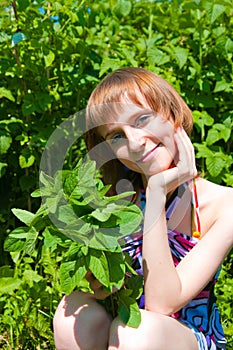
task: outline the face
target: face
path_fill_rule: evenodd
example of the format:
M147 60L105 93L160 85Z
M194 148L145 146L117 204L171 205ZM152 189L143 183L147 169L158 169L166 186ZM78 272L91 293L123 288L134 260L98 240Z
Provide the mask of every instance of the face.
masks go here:
M166 119L152 111L146 104L142 107L127 103L123 107L119 116L117 116L115 121L98 127L98 131L109 145L118 159L126 166L132 170L142 174L143 176L148 177L156 174L167 169L172 166L176 153L176 147L174 139L174 126L172 121Z

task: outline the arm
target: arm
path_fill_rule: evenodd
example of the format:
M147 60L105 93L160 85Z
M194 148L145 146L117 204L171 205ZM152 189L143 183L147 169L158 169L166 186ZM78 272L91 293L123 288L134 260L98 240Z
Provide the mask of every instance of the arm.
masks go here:
M196 173L194 154L192 145L184 131L179 130L176 135L176 139L179 155L179 160L175 168L170 169L162 173L152 176L149 180L147 190L147 205L145 216L143 246L143 259L145 282L145 305L146 309L164 314L171 314L178 310L188 302L202 290L214 274L226 255L232 245L232 228L233 222L230 223L229 217L232 217L224 211L213 224L205 236L187 255L175 269L168 243L167 232L167 228L165 216L165 204L167 192L187 180L194 177ZM232 203L229 209L232 212Z

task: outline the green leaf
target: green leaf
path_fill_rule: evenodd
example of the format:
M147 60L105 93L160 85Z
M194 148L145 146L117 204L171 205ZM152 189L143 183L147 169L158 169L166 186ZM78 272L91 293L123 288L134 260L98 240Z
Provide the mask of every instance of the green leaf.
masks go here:
M213 6L211 15L210 20L211 24L213 24L219 16L223 13L224 13L225 9L225 6L218 4L214 4Z
M23 250L25 246L25 241L21 239L26 239L27 231L28 233L29 229L28 227L19 227L12 231L9 235L5 240L4 245L4 250L6 251L15 252L19 252Z
M50 50L48 54L44 56L45 64L45 68L47 68L52 65L53 62L55 58L55 54Z
M220 80L222 81L217 81L214 89L214 92L218 92L227 90L232 87L232 84L231 83L227 83L225 80Z
M209 130L207 135L206 142L210 145L222 139L226 142L228 141L231 135L231 128L229 128L229 125L221 124L217 123L215 124L214 124L212 129Z
M174 52L174 56L178 64L180 69L186 64L189 52L189 50L184 48L178 47L174 47L173 52Z
M13 277L14 273L14 270L8 265L3 265L5 266L1 266L0 269L0 275L1 279L3 277Z
M196 124L202 128L205 126L209 126L213 125L214 121L214 120L208 113L204 111L202 112L196 110L192 112L194 113L193 114L194 122Z
M11 145L12 141L12 139L10 135L5 132L1 131L0 132L0 154L4 154L7 153L7 152Z
M61 264L59 271L59 275L60 279L61 287L64 293L69 294L73 291L76 286L76 283L74 278L72 278L73 272L74 271L76 262L74 261L68 261L70 262L65 262Z
M51 190L53 190L55 184L54 179L50 176L43 172L40 172L40 181L45 187L49 189L48 194L49 194Z
M83 245L81 244L76 243L78 242L70 242L70 243L69 247L67 251L64 255L64 257L65 257L69 260L73 260L73 258L74 254L77 258L78 260L79 256L82 256L83 254L83 250L82 252L81 247L83 247Z
M118 313L123 322L127 325L127 326L136 328L140 325L141 321L141 313L137 303L135 300L127 295L127 290L125 291L123 290L119 292L119 304Z
M34 96L30 94L29 94L24 97L24 98L22 106L22 112L24 116L28 116L32 114L32 113L36 111L36 101Z
M81 192L78 185L79 178L77 173L78 172L74 170L69 174L66 177L64 183L64 191L68 198L69 199L73 194L76 198L80 198L81 196Z
M119 238L120 238L125 235L119 233L119 228L115 227L110 229L106 228L103 232L103 228L96 228L94 229L94 233L92 237L91 236L88 245L92 248L107 251L115 252L121 250L120 246L118 242Z
M115 203L110 203L106 205L106 206L102 208L98 208L91 213L90 215L100 221L103 222L107 221L110 217L111 215L119 213L122 213L125 208L128 204L129 203L125 201L123 205L119 202L116 201Z
M30 3L29 0L21 0L18 5L18 10L21 11L25 11L28 7Z
M119 69L122 65L122 63L119 58L113 59L115 58L110 58L106 56L107 57L104 57L102 62L101 65L100 71L99 73L99 77L101 77L107 72L110 70L113 71Z
M107 212L107 211L101 208L97 208L96 210L91 213L91 216L102 222L104 222L108 220L112 214L111 212Z
M227 186L229 186L233 187L233 175L231 174L226 174L224 178L224 180Z
M59 271L59 275L62 289L64 293L69 294L76 288L78 287L81 281L85 276L87 272L85 261L84 257L80 257L76 260L78 261L73 261L63 262L60 267Z
M207 145L211 145L219 140L222 137L219 137L219 133L218 131L214 129L210 129L209 131L208 129L208 132L206 140Z
M232 40L229 38L228 38L225 45L225 49L227 53L233 53L233 40Z
M89 235L92 231L92 227L89 223L85 223L85 221L77 219L73 224L67 225L64 228L60 228L60 232L61 232L70 239L76 242L81 243L88 245L89 243Z
M33 164L35 160L35 159L34 155L30 154L31 155L27 155L21 154L19 157L19 164L21 168L28 168L33 165Z
M56 250L58 246L67 246L67 241L70 244L71 241L67 238L57 232L55 233L52 227L46 226L46 227L42 234L44 238L44 245L46 248L50 248L52 252Z
M195 143L193 144L198 151L196 154L196 158L203 158L212 157L213 153L206 145L202 144Z
M189 69L193 71L193 75L194 75L194 71L198 76L200 74L201 70L201 65L193 58L195 57L189 56L188 58L192 66L193 67L189 67Z
M25 250L26 254L31 255L35 249L36 243L38 237L39 231L38 233L35 227L31 227L27 234L25 246Z
M125 284L127 288L127 289L131 291L130 296L132 298L135 300L137 300L141 295L143 291L143 276L141 275L137 275L130 277L126 279L126 283Z
M132 6L131 1L127 0L118 0L116 5L114 6L113 11L114 14L119 17L124 17L128 15L131 11Z
M58 208L59 203L60 199L59 196L54 195L53 197L46 198L45 202L46 206L47 209L49 213L55 214ZM47 193L47 188L46 191L45 193ZM43 191L42 194L43 196Z
M15 102L15 99L10 90L9 90L4 87L0 87L0 98L3 98L4 97L8 99L13 102Z
M79 185L82 189L82 187L86 188L85 187L91 188L89 187L96 187L96 163L95 161L87 160L84 162L82 161L75 169L75 171L77 171L79 183Z
M107 202L110 202L115 201L120 199L124 199L125 198L130 197L135 194L135 191L126 191L128 192L123 192L119 194L112 196L106 197L103 199ZM129 203L128 201L127 203Z
M21 209L19 209L13 208L12 211L15 216L22 222L26 224L27 226L31 226L30 225L32 221L35 217L35 214L32 213L28 211Z
M121 251L121 253L114 253L106 252L106 256L108 263L109 276L109 280L110 286L115 286L119 290L122 286L124 280L126 269L126 267L124 263L124 256Z
M93 274L100 283L107 287L109 286L109 279L108 262L105 253L102 251L94 249L90 249L89 253L90 255L89 267Z
M156 66L156 65L160 66L170 61L170 57L165 53L161 50L154 47L150 47L149 49L148 47L147 53L148 59L150 66Z
M231 133L231 123L229 124L227 123L227 119L224 123L225 124L220 124L218 123L214 124L214 129L218 130L219 132L220 137L226 142L230 139Z
M36 198L41 197L41 193L40 189L38 189L34 190L31 194L31 197Z
M25 270L23 273L23 278L26 283L27 283L30 288L32 288L34 284L36 284L42 280L43 280L43 277L38 274L37 271L29 270Z
M0 178L4 175L8 166L8 165L9 164L5 163L0 162Z
M208 156L206 160L206 163L207 169L209 172L211 176L216 177L219 175L225 166L225 161L222 157L218 156L215 155L217 154L212 154L212 156Z
M122 46L121 51L127 61L128 62L129 62L131 66L136 67L138 66L138 63L136 59L135 58L135 53L136 52L132 51L132 48L128 49L127 50L124 46L123 48Z
M78 217L71 206L67 203L66 205L59 205L58 210L58 220L69 225L69 228L74 222L74 225L79 223L79 219ZM54 206L57 207L58 202L57 204L56 198L51 198L47 199L46 204L49 204L48 201L49 200L54 201ZM51 212L51 207L49 207L49 208ZM52 210L52 212L55 212L55 210ZM80 223L83 224L83 222Z
M119 222L120 228L120 233L124 234L125 236L129 234L135 233L135 232L139 231L140 227L139 226L143 218L141 210L136 206L132 210L125 208L127 209L120 211L122 212L116 215L119 216L120 220Z
M23 280L12 277L1 277L0 280L0 288L1 294L13 294L16 289L20 289L19 288L22 283L22 281Z

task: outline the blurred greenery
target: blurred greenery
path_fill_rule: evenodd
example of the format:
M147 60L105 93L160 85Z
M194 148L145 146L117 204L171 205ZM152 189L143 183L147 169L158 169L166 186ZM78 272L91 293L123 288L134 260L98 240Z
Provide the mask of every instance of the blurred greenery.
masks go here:
M171 83L187 102L193 112L195 122L192 139L195 144L198 168L205 178L222 185L233 186L232 163L232 131L233 49L233 0L177 0L151 1L111 0L94 2L66 0L54 0L50 2L41 0L2 0L0 6L0 189L0 219L1 223L0 238L0 283L1 287L0 302L0 347L4 349L54 349L51 323L55 308L62 294L58 273L62 255L45 245L40 235L32 252L28 254L24 251L8 253L3 246L5 240L14 229L20 230L21 223L10 209L19 208L35 213L40 206L40 198L29 195L37 188L41 157L48 139L57 126L72 114L85 108L90 93L103 76L114 69L126 66L144 67L161 75ZM224 328L229 342L228 349L233 350L233 290L232 269L233 253L231 252L224 263L217 290ZM85 153L84 141L80 138L69 151L64 164L64 170L70 170Z

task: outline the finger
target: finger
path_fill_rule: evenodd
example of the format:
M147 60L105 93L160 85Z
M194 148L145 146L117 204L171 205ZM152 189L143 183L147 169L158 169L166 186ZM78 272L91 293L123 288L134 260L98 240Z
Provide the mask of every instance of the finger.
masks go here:
M94 291L94 297L99 300L103 300L107 298L107 297L111 295L111 293L110 292L106 292L103 288L103 287L100 288Z
M175 136L174 134L175 140L180 154L182 152L187 155L190 155L190 152L193 148L193 146L190 139L184 130L185 129L179 128L175 134Z
M90 288L94 291L100 288L102 288L102 284L96 279L94 279L89 282L90 284Z
M85 277L88 282L90 282L95 279L94 275L92 273L90 269L86 274Z
M179 159L177 163L177 167L182 171L186 168L190 174L192 177L192 175L196 175L196 170L195 155L194 148L189 137L183 129L178 129L175 138L177 145L179 155Z

